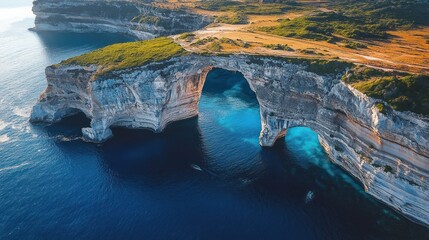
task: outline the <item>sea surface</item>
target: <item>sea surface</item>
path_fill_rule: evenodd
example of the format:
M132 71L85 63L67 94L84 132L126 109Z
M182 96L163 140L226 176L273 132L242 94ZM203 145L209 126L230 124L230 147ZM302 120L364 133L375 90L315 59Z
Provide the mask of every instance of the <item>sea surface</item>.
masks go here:
M172 124L163 133L157 134L144 130L113 129L114 137L102 145L82 142L80 129L89 125L89 120L82 115L71 117L57 124L47 125L33 125L28 122L31 109L46 86L43 68L67 58L114 43L133 40L125 37L107 34L36 33L26 30L34 25L34 17L30 11L31 1L22 0L16 1L2 0L0 7L0 239L280 239L429 239L429 230L406 219L364 192L361 184L340 168L330 162L318 142L316 133L307 128L294 128L272 148L262 148L257 144L260 125L259 107L255 96L240 73L217 69L209 73L200 103L200 116Z

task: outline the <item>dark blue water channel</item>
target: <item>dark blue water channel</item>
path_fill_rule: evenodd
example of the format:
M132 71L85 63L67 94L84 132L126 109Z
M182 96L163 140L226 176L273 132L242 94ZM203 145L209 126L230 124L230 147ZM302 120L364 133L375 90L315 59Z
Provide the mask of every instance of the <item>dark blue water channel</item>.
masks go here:
M68 118L60 123L48 126L28 124L29 111L46 84L44 70L45 66L112 43L132 40L120 36L93 34L37 33L27 31L34 19L30 17L17 18L0 29L0 239L428 239L428 230L404 218L366 194L359 183L328 160L317 140L317 135L309 128L294 128L272 148L262 148L257 144L260 127L259 107L254 94L241 74L218 69L210 72L200 100L200 116L169 125L165 132L158 134L143 130L114 129L114 138L101 145L82 142L80 128L88 126L89 120L81 115ZM11 11L29 11L28 7L15 9ZM311 200L305 198L311 190L314 194ZM0 8L5 13L12 8Z

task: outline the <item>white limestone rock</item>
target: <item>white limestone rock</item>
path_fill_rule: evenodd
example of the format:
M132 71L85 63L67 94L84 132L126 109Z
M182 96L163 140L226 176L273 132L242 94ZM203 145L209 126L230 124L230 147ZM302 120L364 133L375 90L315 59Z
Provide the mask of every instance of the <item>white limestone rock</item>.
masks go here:
M40 31L62 31L83 33L90 32L96 32L126 34L141 39L148 39L156 37L175 34L192 31L200 29L209 24L214 20L210 17L199 15L181 10L173 10L156 7L150 5L150 1L135 1L117 0L113 1L93 0L37 0L33 2L33 11L36 16L35 27L31 30Z
M269 147L291 127L302 126L310 127L318 133L320 142L333 162L339 165L362 182L367 192L412 219L429 226L429 119L416 114L398 112L388 108L385 114L380 113L375 106L378 100L372 99L357 91L340 80L344 72L328 75L320 74L309 71L306 64L279 58L261 57L244 55L214 56L187 55L159 62L153 62L139 67L113 72L102 76L94 77L97 66L86 67L69 65L57 67L48 67L46 71L48 86L33 109L31 121L55 122L66 116L81 111L92 120L90 128L83 129L83 134L87 139L99 142L111 137L110 127L119 126L133 128L146 128L158 132L163 130L168 123L198 115L198 103L207 73L213 68L222 68L243 73L260 104L261 122L260 145Z

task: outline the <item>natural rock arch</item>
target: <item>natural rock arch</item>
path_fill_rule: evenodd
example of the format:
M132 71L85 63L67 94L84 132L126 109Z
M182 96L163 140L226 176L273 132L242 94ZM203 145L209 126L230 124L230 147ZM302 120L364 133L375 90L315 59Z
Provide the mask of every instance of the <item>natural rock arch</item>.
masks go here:
M73 65L46 68L48 87L33 110L31 117L32 121L54 121L57 110L69 107L79 109L91 119L91 127L83 129L84 137L94 141L102 141L111 136L110 126L120 126L132 128L147 128L161 132L168 123L198 115L198 103L207 74L213 68L221 68L242 73L255 93L260 106L262 130L260 136L260 145L270 146L291 127L306 126L317 132L320 142L333 162L341 166L361 181L369 193L408 216L429 226L429 120L411 113L402 113L391 110L387 113L380 113L375 106L377 100L369 98L341 81L345 69L328 74L324 71L310 71L309 63L271 57L260 57L244 55L216 56L188 55L169 59L161 62L152 62L139 67L121 70L97 76L97 66L84 67Z

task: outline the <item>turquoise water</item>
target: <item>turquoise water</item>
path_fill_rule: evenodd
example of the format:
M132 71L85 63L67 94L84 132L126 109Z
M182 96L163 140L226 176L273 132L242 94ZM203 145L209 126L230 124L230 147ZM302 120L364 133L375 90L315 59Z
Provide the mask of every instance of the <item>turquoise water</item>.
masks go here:
M262 148L257 144L260 125L258 102L240 73L216 69L209 73L200 103L200 117L171 124L162 134L141 130L114 129L114 138L101 145L82 142L80 128L88 126L89 121L81 115L68 118L60 123L47 126L29 124L28 119L31 108L45 87L44 67L65 59L112 43L132 40L119 36L96 34L36 33L27 31L34 21L26 1L13 9L0 5L0 15L8 21L0 21L0 239L427 239L428 230L406 219L364 193L360 184L328 160L317 140L317 135L308 128L294 128L272 148ZM305 199L310 191L314 193L311 200Z

